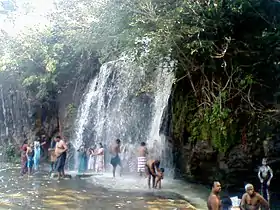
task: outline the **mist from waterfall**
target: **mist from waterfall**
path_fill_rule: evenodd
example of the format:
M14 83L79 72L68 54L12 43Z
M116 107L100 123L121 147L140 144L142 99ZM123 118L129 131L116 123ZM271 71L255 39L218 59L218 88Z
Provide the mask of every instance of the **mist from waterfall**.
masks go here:
M91 147L100 142L104 145L105 149L118 137L121 141L121 149L122 151L121 158L123 162L124 169L128 171L136 171L137 163L137 149L142 141L147 142L150 154L154 157L161 157L165 166L170 166L172 162L171 155L171 149L168 149L165 138L159 135L163 111L167 104L171 89L173 76L170 65L163 65L155 69L149 73L143 68L138 66L126 56L118 60L109 62L102 65L99 73L92 81L89 85L88 92L84 94L83 101L79 108L78 115L75 127L75 135L72 141L76 151L84 141L87 147ZM110 157L107 152L105 155L105 161L108 165ZM134 165L135 168L128 167L130 166Z

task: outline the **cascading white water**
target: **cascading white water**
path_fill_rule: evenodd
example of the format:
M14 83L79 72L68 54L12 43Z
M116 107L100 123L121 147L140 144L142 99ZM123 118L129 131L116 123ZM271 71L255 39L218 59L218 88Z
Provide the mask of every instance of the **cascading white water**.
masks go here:
M7 136L9 135L9 131L7 123L7 119L6 114L7 113L6 110L4 97L3 88L1 84L1 94L2 108L4 120L5 131L5 135Z
M121 59L106 63L102 66L99 73L89 86L88 91L84 96L84 100L80 106L77 119L75 136L73 144L77 150L84 141L89 147L101 141L106 148L117 138L121 139L122 147L122 156L124 167L129 168L128 165L132 165L136 166L136 164L128 164L136 161L137 149L142 141L147 142L151 149L155 139L159 143L157 155L161 155L164 150L165 152L166 144L164 138L160 137L159 132L163 111L167 103L172 84L173 76L169 67L165 66L159 67L149 74L142 68L136 65L126 56Z

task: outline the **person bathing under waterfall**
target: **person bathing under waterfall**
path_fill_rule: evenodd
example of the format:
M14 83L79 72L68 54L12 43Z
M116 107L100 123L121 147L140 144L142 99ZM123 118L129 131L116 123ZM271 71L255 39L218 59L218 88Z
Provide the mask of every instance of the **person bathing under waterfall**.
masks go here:
M50 148L48 150L50 154L50 161L51 165L50 163L51 170L50 168L50 173L54 172L56 167L56 162L57 158L55 154L55 151L56 145L59 139L55 138L51 141Z
M263 209L270 210L268 202L258 193L254 191L254 188L252 184L247 184L245 187L245 191L247 191L243 194L241 202L241 207L240 205L241 210L259 210L261 206L265 208Z
M102 143L99 143L99 145L95 153L96 157L96 164L95 169L97 173L104 172L104 149Z
M82 144L78 150L77 149L79 162L78 172L79 174L83 174L87 169L87 153L86 153L87 151L85 143L82 143Z
M145 167L147 160L146 156L148 155L148 151L146 145L146 143L145 142L141 142L140 146L138 150L138 155L139 153L138 160L138 168L137 170L140 175L141 176L142 176L144 172L145 174Z
M95 158L94 153L95 149L94 149L95 147L96 146L89 148L87 152L88 154L88 164L87 168L89 172L91 172L95 170Z
M111 156L112 154L111 160L110 162L113 167L113 177L115 177L115 174L116 168L119 164L120 168L120 175L121 177L122 170L122 166L121 161L119 156L120 150L120 139L116 139L116 141L111 145L110 150Z
M157 177L156 178L155 183L156 181L155 186L156 189L158 187L160 190L161 188L161 181L164 177L164 170L165 172L164 168L160 168L160 172L159 172Z
M38 139L34 141L34 157L33 162L34 160L33 164L34 162L34 170L35 172L39 170L39 167L41 155L41 150L40 139Z
M269 202L270 198L269 193L269 188L271 180L273 177L273 172L271 168L267 165L267 159L265 158L263 158L262 163L262 165L259 169L258 173L258 177L261 183L261 193L264 198Z
M33 143L29 143L29 144L26 151L27 162L28 174L30 176L32 172L33 163L34 151L34 147Z
M160 162L159 159L155 159L157 160L148 160L146 163L146 173L148 177L148 186L150 190L151 186L151 178L152 180L152 188L155 188L155 183L156 177L160 176L161 172L159 166L160 166Z
M65 141L59 136L56 137L57 141L56 147L55 150L55 154L57 158L56 167L56 168L58 172L58 179L66 177L65 176L65 172L64 170L66 158L66 152L68 149L68 147Z
M27 172L27 158L26 153L28 145L27 140L24 140L23 144L20 149L21 151L21 169L20 174L23 175Z

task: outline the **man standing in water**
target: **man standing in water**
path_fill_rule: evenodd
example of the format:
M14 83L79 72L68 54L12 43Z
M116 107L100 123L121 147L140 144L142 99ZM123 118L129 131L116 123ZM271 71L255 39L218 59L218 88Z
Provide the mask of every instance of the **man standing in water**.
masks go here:
M145 171L145 167L146 163L147 162L146 157L148 153L147 146L146 148L146 144L145 142L141 142L140 146L138 150L138 170L137 170L141 177Z
M269 206L268 202L258 193L254 191L254 188L252 184L247 184L245 187L245 191L247 192L243 194L241 202L241 210L259 210L261 206L268 210L270 209Z
M207 204L208 210L218 210L222 209L221 202L219 194L221 190L221 186L220 182L216 181L213 184L211 193L209 197L208 196L208 200Z
M155 188L155 180L158 175L157 174L157 173L161 173L159 166L160 166L160 162L159 159L155 159L157 160L148 160L146 164L146 171L148 178L148 186L150 190L151 186L151 177L152 179L152 188Z
M264 158L262 160L262 165L259 169L258 173L258 177L261 183L261 193L265 199L269 202L270 197L269 194L269 188L271 180L273 177L273 172L271 168L267 165L267 160L268 159Z
M68 149L68 147L64 140L59 136L56 137L57 144L56 142L55 154L57 158L56 167L56 168L58 172L58 179L62 178L60 177L65 177L65 172L64 170L66 158L66 152Z
M120 150L120 139L116 139L115 143L112 144L110 148L110 152L112 156L110 162L113 167L113 177L115 177L115 174L116 168L119 164L120 168L120 175L121 177L122 167L121 161L119 156Z

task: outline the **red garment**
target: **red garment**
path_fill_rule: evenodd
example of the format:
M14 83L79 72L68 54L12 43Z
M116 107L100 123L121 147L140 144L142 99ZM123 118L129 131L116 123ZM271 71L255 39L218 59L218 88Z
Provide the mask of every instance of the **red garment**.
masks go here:
M23 144L20 149L21 151L25 151L26 153L28 145L27 144Z
M29 144L23 144L20 149L22 152L21 151L21 156L24 160L26 157L26 153L28 145Z

